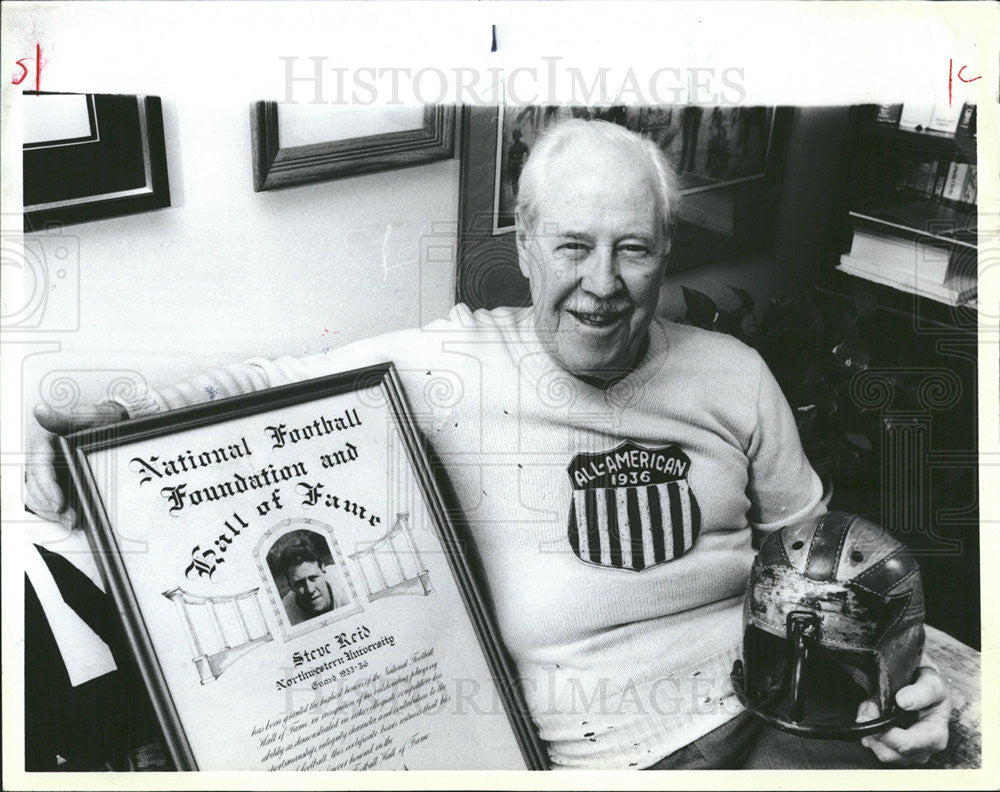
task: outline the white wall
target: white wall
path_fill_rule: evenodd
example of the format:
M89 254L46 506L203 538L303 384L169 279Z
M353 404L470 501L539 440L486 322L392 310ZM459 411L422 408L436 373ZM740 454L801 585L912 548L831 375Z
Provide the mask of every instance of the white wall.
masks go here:
M156 383L199 366L261 355L298 354L417 324L444 314L452 304L454 265L421 266L422 235L449 224L451 236L457 211L457 160L256 194L251 185L248 107L221 102L215 117L190 111L182 97L163 97L172 206L165 210L67 227L61 232L79 239L79 331L59 334L61 353L34 358L40 369L90 367L135 368Z
M282 77L281 53L303 56L332 50L309 42L308 18L260 26L231 18L213 32L192 24L201 17L162 10L130 20L130 36L122 37L115 17L92 5L86 14L64 6L59 13L42 5L29 23L46 47L50 62L43 74L43 89L152 93L162 98L171 198L171 208L67 227L63 231L79 248L78 288L73 269L51 301L46 323L57 331L30 335L32 341L53 341L43 353L25 359L22 372L25 407L42 399L67 400L69 392L53 393L54 382L77 389L82 403L103 398L108 381L132 371L157 385L202 367L250 357L313 352L389 330L415 326L444 315L454 302L454 260L427 264L426 239L430 233L454 247L458 176L458 159L261 193L252 191L249 100L277 97ZM5 142L17 131L7 119ZM7 103L31 99L7 94ZM134 34L142 28L149 34L140 42Z

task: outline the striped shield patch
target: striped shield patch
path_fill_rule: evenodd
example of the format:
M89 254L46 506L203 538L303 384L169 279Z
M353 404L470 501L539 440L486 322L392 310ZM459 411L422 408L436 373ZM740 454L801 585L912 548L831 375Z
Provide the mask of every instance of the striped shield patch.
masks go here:
M576 454L568 467L573 493L568 524L568 539L575 554L583 561L607 567L640 571L677 558L689 550L698 538L701 521L699 506L687 480L691 459L675 445L647 449L629 440L608 452Z

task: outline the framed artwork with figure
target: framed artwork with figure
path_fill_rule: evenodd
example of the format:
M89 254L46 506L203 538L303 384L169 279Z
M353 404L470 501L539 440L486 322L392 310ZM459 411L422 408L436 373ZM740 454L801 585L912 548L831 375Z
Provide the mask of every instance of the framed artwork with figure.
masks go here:
M473 308L528 304L527 284L518 267L514 239L514 208L520 174L539 135L550 125L569 118L598 119L618 124L647 136L659 146L676 169L682 197L668 267L671 272L705 264L766 246L772 237L792 116L791 108L769 107L633 106L590 107L559 105L464 107L460 140L459 261L456 298Z

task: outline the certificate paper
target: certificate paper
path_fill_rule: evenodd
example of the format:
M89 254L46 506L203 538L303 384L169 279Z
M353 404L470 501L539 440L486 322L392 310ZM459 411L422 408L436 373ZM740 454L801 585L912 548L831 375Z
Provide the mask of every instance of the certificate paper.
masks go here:
M122 612L131 646L159 716L169 751L180 768L215 770L521 769L541 766L540 751L510 683L510 673L441 502L389 365L369 368L71 436L63 443L106 581Z

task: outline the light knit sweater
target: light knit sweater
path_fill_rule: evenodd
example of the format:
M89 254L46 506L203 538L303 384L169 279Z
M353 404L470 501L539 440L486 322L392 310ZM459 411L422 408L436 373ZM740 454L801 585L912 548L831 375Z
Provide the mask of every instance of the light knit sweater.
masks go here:
M263 360L216 368L161 390L142 393L124 404L131 417L206 401L210 393L229 396L389 360L394 361L416 420L443 464L484 569L488 591L504 643L517 664L532 717L556 767L637 768L648 766L730 719L739 711L728 678L741 641L742 596L753 556L752 535L822 512L820 481L805 459L790 408L758 353L729 337L663 321L652 323L647 352L637 369L608 389L597 389L562 370L544 350L534 330L530 308L470 312L461 304L447 318L420 329L387 334L320 355Z

